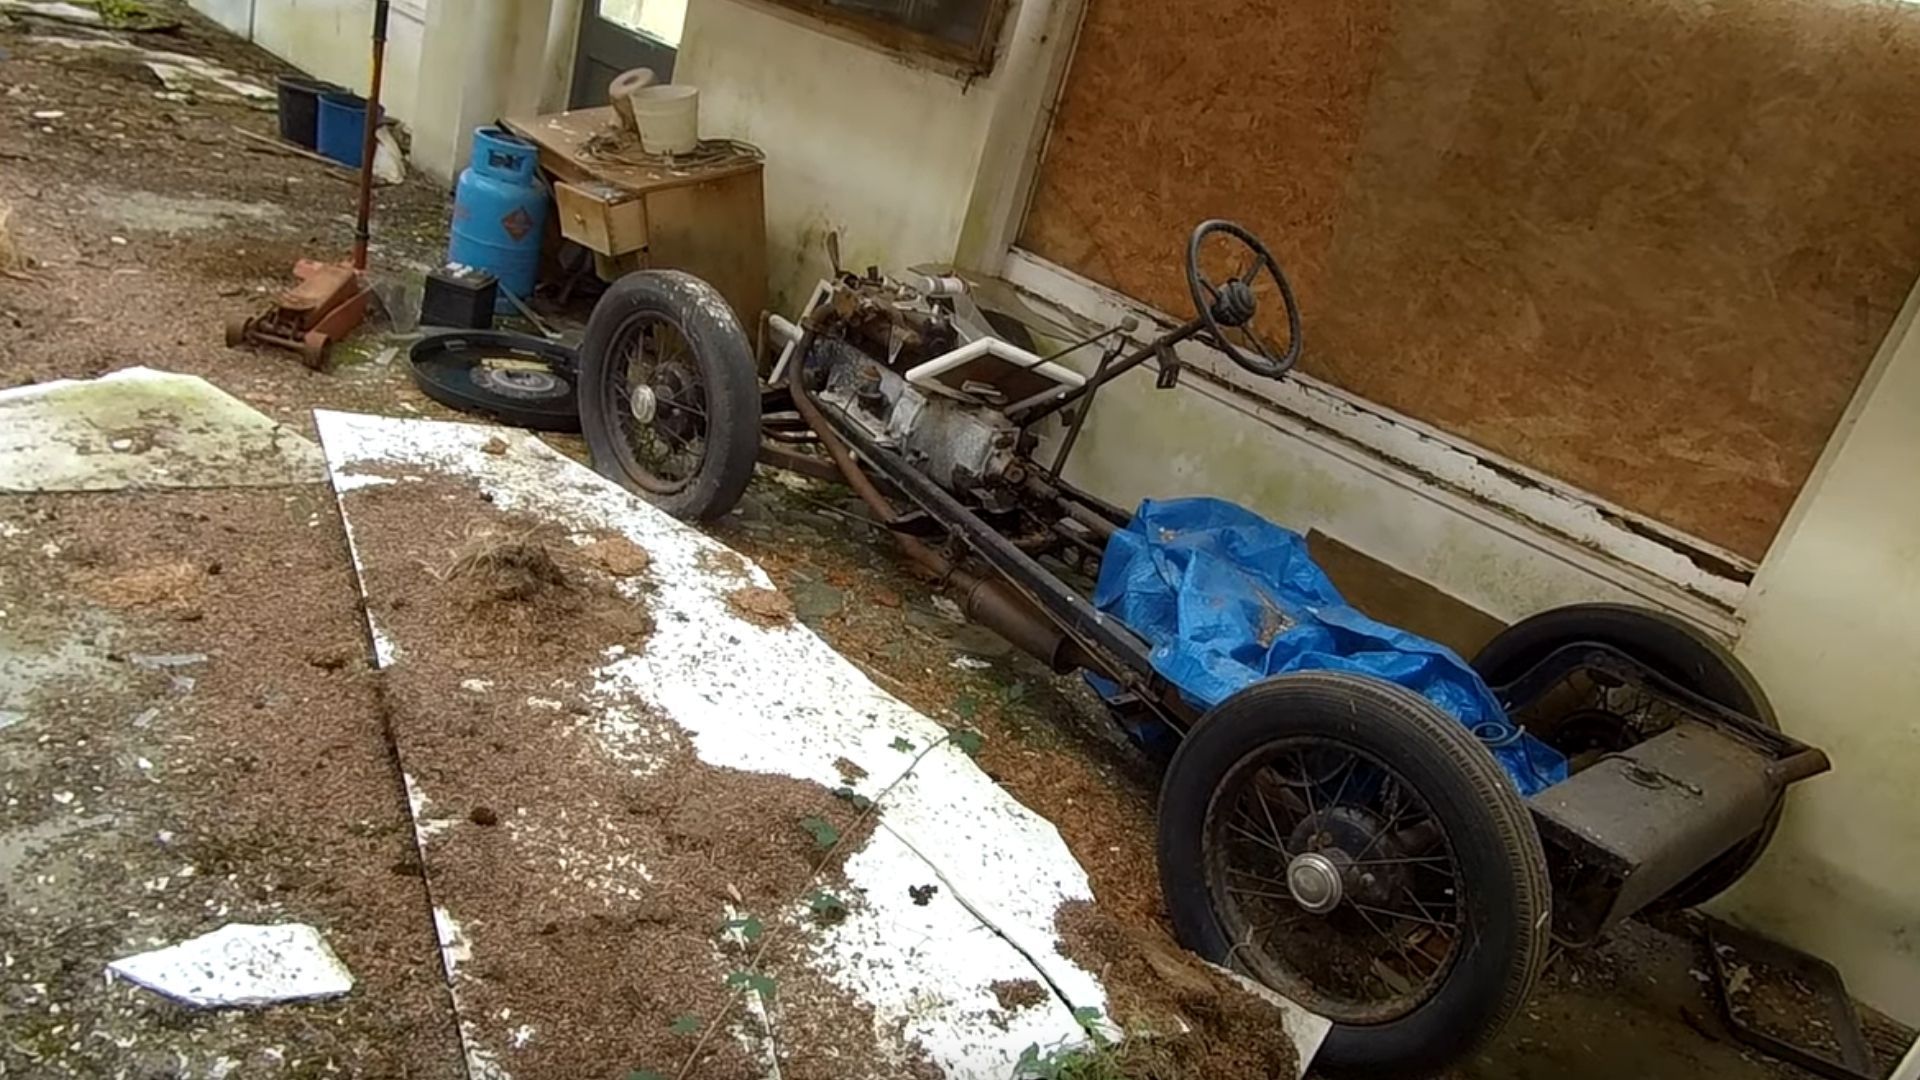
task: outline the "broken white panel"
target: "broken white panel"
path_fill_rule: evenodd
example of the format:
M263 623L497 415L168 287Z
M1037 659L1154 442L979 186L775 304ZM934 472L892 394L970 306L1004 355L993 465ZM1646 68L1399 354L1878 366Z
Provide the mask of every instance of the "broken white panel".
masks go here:
M113 961L107 968L113 974L188 1005L205 1008L259 1006L340 996L352 990L353 978L316 929L306 924L234 924L171 946Z
M1072 1008L1109 1009L1099 980L1056 952L1053 919L1061 903L1093 900L1085 874L1053 826L1011 798L951 743L915 760L947 734L945 729L888 694L802 624L763 627L742 618L727 598L744 584L771 587L764 570L745 562L744 575L719 569L738 555L523 432L486 426L319 411L314 416L352 538L352 491L375 475L407 470L468 484L504 512L542 517L571 532L617 532L648 552L653 568L649 605L659 618L642 652L612 656L596 670L595 707L614 712L622 701L644 700L683 729L703 763L843 786L838 760L850 760L869 774L853 787L882 804L875 838L848 859L847 877L873 904L825 939L815 958L821 968L873 1006L876 1026L912 1029L950 1076L1005 1078L1027 1045L1072 1043L1084 1037ZM1055 991L1055 1003L1005 1028L979 1021L993 981L1035 978ZM955 920L940 933L868 933L869 920L933 917L897 906L907 880L941 887L943 917ZM647 752L644 740L623 738L635 725L610 722L585 727L623 763ZM487 454L482 448L495 439L508 442L506 454ZM911 767L913 776L881 798ZM1316 1039L1299 1056L1310 1061Z
M1104 992L1095 978L1057 952L1054 920L1062 900L1092 898L1084 871L1073 858L1037 861L1026 854L1064 845L1053 825L1011 798L965 755L949 743L893 788L883 803L880 826L914 852L937 874L941 889L1002 935L1073 1008L1093 1007L1105 1014ZM948 768L930 767L939 757Z
M1091 976L1072 968L1074 989L1065 1000L1051 990L1043 1003L1008 1012L990 988L998 980L1030 980L1046 987L1045 974L961 899L957 886L884 826L844 863L847 879L864 891L858 898L846 897L850 909L842 921L818 931L811 961L830 981L873 1005L876 1045L890 1042L889 1024L900 1024L900 1035L920 1043L929 1059L951 1076L1011 1077L1024 1047L1080 1041L1084 1036L1072 1008L1085 1006L1105 1010L1105 994ZM924 904L916 903L912 890L934 887ZM849 962L860 957L880 958L881 963ZM1055 956L1051 939L1044 952ZM1050 892L1043 882L1035 892ZM793 917L808 918L804 908Z
M57 0L0 0L0 13L10 12L28 15L35 15L60 21L101 25L105 21L97 9Z
M274 90L250 79L233 70L202 57L172 51L147 49L119 35L103 35L93 37L75 38L52 35L36 35L30 39L37 44L55 45L77 51L100 50L130 52L149 64L164 64L170 69L166 74L156 69L154 73L170 91L177 90L176 84L168 76L180 77L191 76L216 86L256 108L272 108L277 96ZM0 10L55 6L71 8L68 4L49 5L47 0L0 0ZM80 9L97 21L99 13Z
M116 491L132 487L185 487L270 486L324 480L324 464L312 442L200 378L134 367L89 380L61 380L0 390L0 492Z

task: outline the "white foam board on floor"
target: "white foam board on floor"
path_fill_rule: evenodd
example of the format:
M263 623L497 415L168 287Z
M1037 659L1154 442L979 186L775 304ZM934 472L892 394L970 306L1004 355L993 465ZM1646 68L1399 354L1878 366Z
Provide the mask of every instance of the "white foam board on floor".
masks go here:
M315 482L325 479L323 459L314 443L199 377L133 367L88 380L60 380L0 390L0 492L110 491L131 488L209 488Z
M1084 1037L1074 1009L1109 1010L1100 979L1055 951L1054 917L1062 903L1093 900L1086 875L1052 824L1013 799L953 744L939 745L947 730L883 690L808 628L797 623L766 627L744 620L727 600L743 584L771 586L763 569L525 433L482 425L318 411L315 419L352 544L356 533L349 492L411 473L470 485L504 512L538 517L578 533L620 533L651 555L649 606L656 625L643 650L598 661L589 698L597 711L582 728L610 758L645 776L652 746L630 713L638 701L671 718L706 764L813 781L831 789L844 785L836 761L851 760L868 773L855 788L881 803L874 837L847 859L845 875L864 896L844 922L817 937L812 956L819 971L873 1007L877 1036L904 1030L953 1079L1007 1080L1025 1047L1073 1043ZM1055 991L1049 1005L1008 1016L996 1008L992 982L1035 978ZM368 596L366 606L383 663L405 664L407 643L377 624L380 598ZM484 1017L461 1017L470 1041L498 1051L512 1034ZM1325 1021L1308 1016L1300 1025L1301 1061L1309 1061L1325 1031ZM926 905L914 903L908 889L931 884L939 887ZM423 849L435 842L436 822L416 823ZM646 889L638 871L610 888ZM504 455L482 451L496 437L509 445Z
M316 929L306 924L233 924L173 945L115 960L107 966L111 973L185 1004L201 1008L257 1007L340 996L349 992L355 980Z

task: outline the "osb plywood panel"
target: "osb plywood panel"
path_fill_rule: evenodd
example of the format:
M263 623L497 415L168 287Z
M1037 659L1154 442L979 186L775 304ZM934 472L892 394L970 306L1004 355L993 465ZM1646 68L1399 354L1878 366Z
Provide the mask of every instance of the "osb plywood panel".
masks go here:
M1213 0L1093 0L1021 242L1026 248L1178 315L1191 310L1179 263L1187 231L1204 216L1235 216L1266 237L1296 279L1307 323L1304 370L1751 558L1762 555L1920 268L1920 6L1875 0L1321 0L1272 5Z

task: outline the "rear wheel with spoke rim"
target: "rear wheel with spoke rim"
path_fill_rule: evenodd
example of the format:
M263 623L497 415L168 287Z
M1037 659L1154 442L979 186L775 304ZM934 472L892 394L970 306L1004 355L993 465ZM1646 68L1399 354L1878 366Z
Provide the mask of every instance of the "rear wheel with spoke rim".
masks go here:
M1323 672L1286 676L1250 686L1212 711L1190 732L1169 768L1162 794L1159 833L1162 883L1181 939L1203 955L1248 974L1335 1023L1316 1065L1334 1075L1401 1076L1436 1070L1481 1045L1523 1002L1544 955L1550 898L1542 849L1523 802L1489 753L1458 722L1409 690L1360 676Z
M606 389L612 393L622 453L618 456L636 484L655 494L670 494L683 490L705 460L709 421L705 389L683 331L666 316L642 311L631 316L616 333L605 375Z
M592 312L581 349L581 420L596 469L683 519L704 520L720 516L735 506L751 475L758 447L759 398L750 345L720 294L698 278L676 271L645 271L626 276L608 290Z

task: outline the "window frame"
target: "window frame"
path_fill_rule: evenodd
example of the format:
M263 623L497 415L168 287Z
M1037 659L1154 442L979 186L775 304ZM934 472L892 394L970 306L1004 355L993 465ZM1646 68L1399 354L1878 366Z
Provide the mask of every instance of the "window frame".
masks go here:
M967 45L909 29L886 19L833 6L826 0L748 0L753 4L789 17L842 38L885 51L957 77L972 78L988 75L996 64L999 41L1014 0L985 0L987 11L977 41Z

